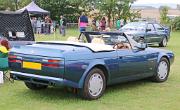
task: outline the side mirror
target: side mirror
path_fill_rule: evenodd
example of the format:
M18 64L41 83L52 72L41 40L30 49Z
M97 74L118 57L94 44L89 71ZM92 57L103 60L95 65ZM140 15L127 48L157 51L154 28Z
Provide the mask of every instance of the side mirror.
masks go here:
M136 47L141 50L144 50L149 46L145 43L138 43L138 45Z
M146 29L146 33L147 32L151 31L151 29Z

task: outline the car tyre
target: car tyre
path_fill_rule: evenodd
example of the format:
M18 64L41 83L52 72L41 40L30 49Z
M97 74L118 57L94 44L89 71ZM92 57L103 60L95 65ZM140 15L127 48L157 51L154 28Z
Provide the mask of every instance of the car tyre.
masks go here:
M167 38L165 36L159 45L161 47L166 47L167 45Z
M25 82L26 87L32 90L38 90L45 89L49 86L46 85L36 84L28 82Z
M80 92L81 97L87 100L94 100L100 98L103 94L105 90L106 86L106 79L104 74L102 70L98 68L94 68L90 71L89 72L86 78L85 79L83 87L79 92Z
M169 60L168 62L167 58L163 58L165 57L161 58L160 62L158 64L155 75L152 77L152 80L156 82L163 82L167 80L169 75L170 67Z

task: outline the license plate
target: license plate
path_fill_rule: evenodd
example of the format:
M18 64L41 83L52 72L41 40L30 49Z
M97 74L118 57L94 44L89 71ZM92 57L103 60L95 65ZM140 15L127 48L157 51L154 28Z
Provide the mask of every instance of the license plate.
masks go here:
M41 70L42 68L42 64L41 63L29 62L23 62L23 68L30 69Z

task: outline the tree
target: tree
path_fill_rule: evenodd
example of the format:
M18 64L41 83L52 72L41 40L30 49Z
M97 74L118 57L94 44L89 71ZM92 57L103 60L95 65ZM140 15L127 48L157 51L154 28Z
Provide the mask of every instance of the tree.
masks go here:
M114 14L115 6L115 5L117 1L118 0L102 0L97 4L99 4L99 8L108 18L108 24L110 27L110 22L112 14Z
M22 8L28 5L32 0L17 0L19 1L18 4L18 9Z
M178 31L176 30L180 30L180 17L177 17L173 20L172 25L173 30Z
M23 7L30 3L32 1L30 0L0 0L0 10L7 10L7 9L11 11L13 11L18 10L18 9Z
M164 6L160 8L160 23L165 25L169 25L170 21L170 20L167 15L168 13L168 7Z
M113 18L113 22L114 20L116 15L117 15L126 21L128 19L133 20L138 14L138 12L131 12L130 7L131 9L131 4L136 0L34 0L39 6L51 12L51 18L55 20L58 20L60 15L63 15L68 18L68 21L72 21L77 22L81 12L83 11L88 12L92 11L93 10L100 10L101 14L108 17L108 23L110 27L110 22ZM33 0L0 0L0 9L3 10L7 9L8 8L11 10L15 10L17 7L18 9L23 7L30 3Z
M117 13L119 18L124 19L125 23L126 22L128 18L131 22L132 21L136 18L139 18L140 17L140 13L139 12L141 11L133 11L135 10L131 11L131 4L136 0L123 0L122 3L118 4L118 6L117 10L118 8Z
M15 8L13 2L15 0L0 0L0 10L8 10L6 9L11 10L15 10Z
M114 20L114 18L117 13L118 17L119 17L125 20L125 21L132 16L136 15L138 13L135 13L130 11L131 5L135 0L100 0L99 3L100 4L96 3L99 5L100 8L99 8L108 18L108 23L110 27L110 22L113 17L113 22Z
M77 19L80 13L81 13L81 9L80 11L79 7L82 3L80 2L81 0L80 1L76 0L37 0L36 3L41 7L51 12L51 18L55 20L59 20L59 16L61 15L65 15L63 16L67 17L69 22L72 21L76 21L76 23L78 19Z

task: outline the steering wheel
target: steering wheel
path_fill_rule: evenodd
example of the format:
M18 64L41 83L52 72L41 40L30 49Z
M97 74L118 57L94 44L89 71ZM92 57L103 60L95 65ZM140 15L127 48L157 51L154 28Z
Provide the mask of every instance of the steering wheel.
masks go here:
M119 43L114 44L113 48L116 49L122 49L127 47L124 45L125 44L121 42Z

